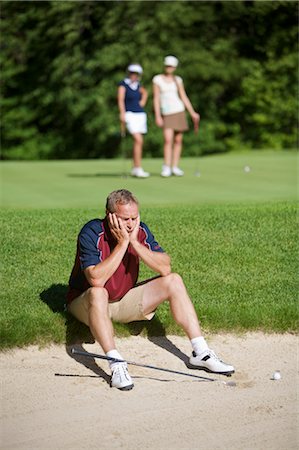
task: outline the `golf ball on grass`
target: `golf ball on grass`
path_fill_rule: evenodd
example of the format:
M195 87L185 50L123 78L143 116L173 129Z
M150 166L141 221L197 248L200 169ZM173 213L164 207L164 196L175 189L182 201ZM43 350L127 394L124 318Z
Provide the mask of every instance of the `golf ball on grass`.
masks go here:
M251 170L250 166L246 165L244 168L244 172L247 173L249 173Z

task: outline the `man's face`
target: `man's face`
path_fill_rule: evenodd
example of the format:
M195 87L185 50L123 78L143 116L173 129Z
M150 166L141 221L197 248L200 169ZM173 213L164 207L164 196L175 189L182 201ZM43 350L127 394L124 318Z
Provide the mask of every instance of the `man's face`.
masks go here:
M137 204L130 202L132 203L124 204L118 204L116 207L115 214L122 222L127 232L130 234L133 230L136 224L138 217L139 213Z

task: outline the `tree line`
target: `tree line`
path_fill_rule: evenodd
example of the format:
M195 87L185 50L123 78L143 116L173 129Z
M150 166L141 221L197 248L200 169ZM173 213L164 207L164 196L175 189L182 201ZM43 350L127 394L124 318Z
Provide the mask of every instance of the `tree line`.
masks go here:
M290 1L48 1L1 1L1 159L14 159L111 158L118 155L120 150L119 120L116 100L117 84L125 75L127 65L132 62L139 62L144 68L142 83L152 94L151 80L154 75L162 72L164 55L173 54L181 61L176 73L183 77L187 92L195 108L201 115L200 134L195 136L192 132L186 133L184 154L191 156L238 149L287 148L297 147L298 19L298 3ZM161 131L155 126L151 94L147 106L149 131L146 137L144 151L146 156L162 156Z

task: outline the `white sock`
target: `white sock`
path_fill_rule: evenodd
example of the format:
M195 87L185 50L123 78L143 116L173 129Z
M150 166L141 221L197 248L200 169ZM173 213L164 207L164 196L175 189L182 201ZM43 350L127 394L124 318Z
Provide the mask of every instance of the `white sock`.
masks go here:
M201 354L209 349L208 345L203 336L201 336L191 339L191 343L193 351L197 354L195 355L199 355Z
M113 349L106 353L106 356L109 357L117 359L123 360L123 358L120 354L116 349ZM117 362L109 361L109 364L111 369L117 364L118 364Z

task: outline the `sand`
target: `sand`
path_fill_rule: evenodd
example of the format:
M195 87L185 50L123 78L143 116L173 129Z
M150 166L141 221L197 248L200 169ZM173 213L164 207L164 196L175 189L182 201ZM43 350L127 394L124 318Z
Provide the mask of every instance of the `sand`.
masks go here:
M133 390L125 392L110 388L108 362L101 360L74 358L70 355L70 349L63 346L51 346L43 349L33 346L1 353L1 449L41 450L46 449L112 449L133 450L137 449L172 450L196 449L265 450L269 449L294 450L299 448L298 419L298 337L293 335L265 335L259 332L240 336L230 335L208 335L209 344L223 359L235 366L237 372L230 378L189 369L186 365L191 346L186 338L175 336L148 339L138 336L117 340L119 351L129 360L199 375L204 379L199 379L131 366L130 372L135 385ZM101 353L97 344L83 344L84 350ZM277 369L281 371L281 379L276 381L271 379L273 372ZM235 386L225 384L232 381Z

